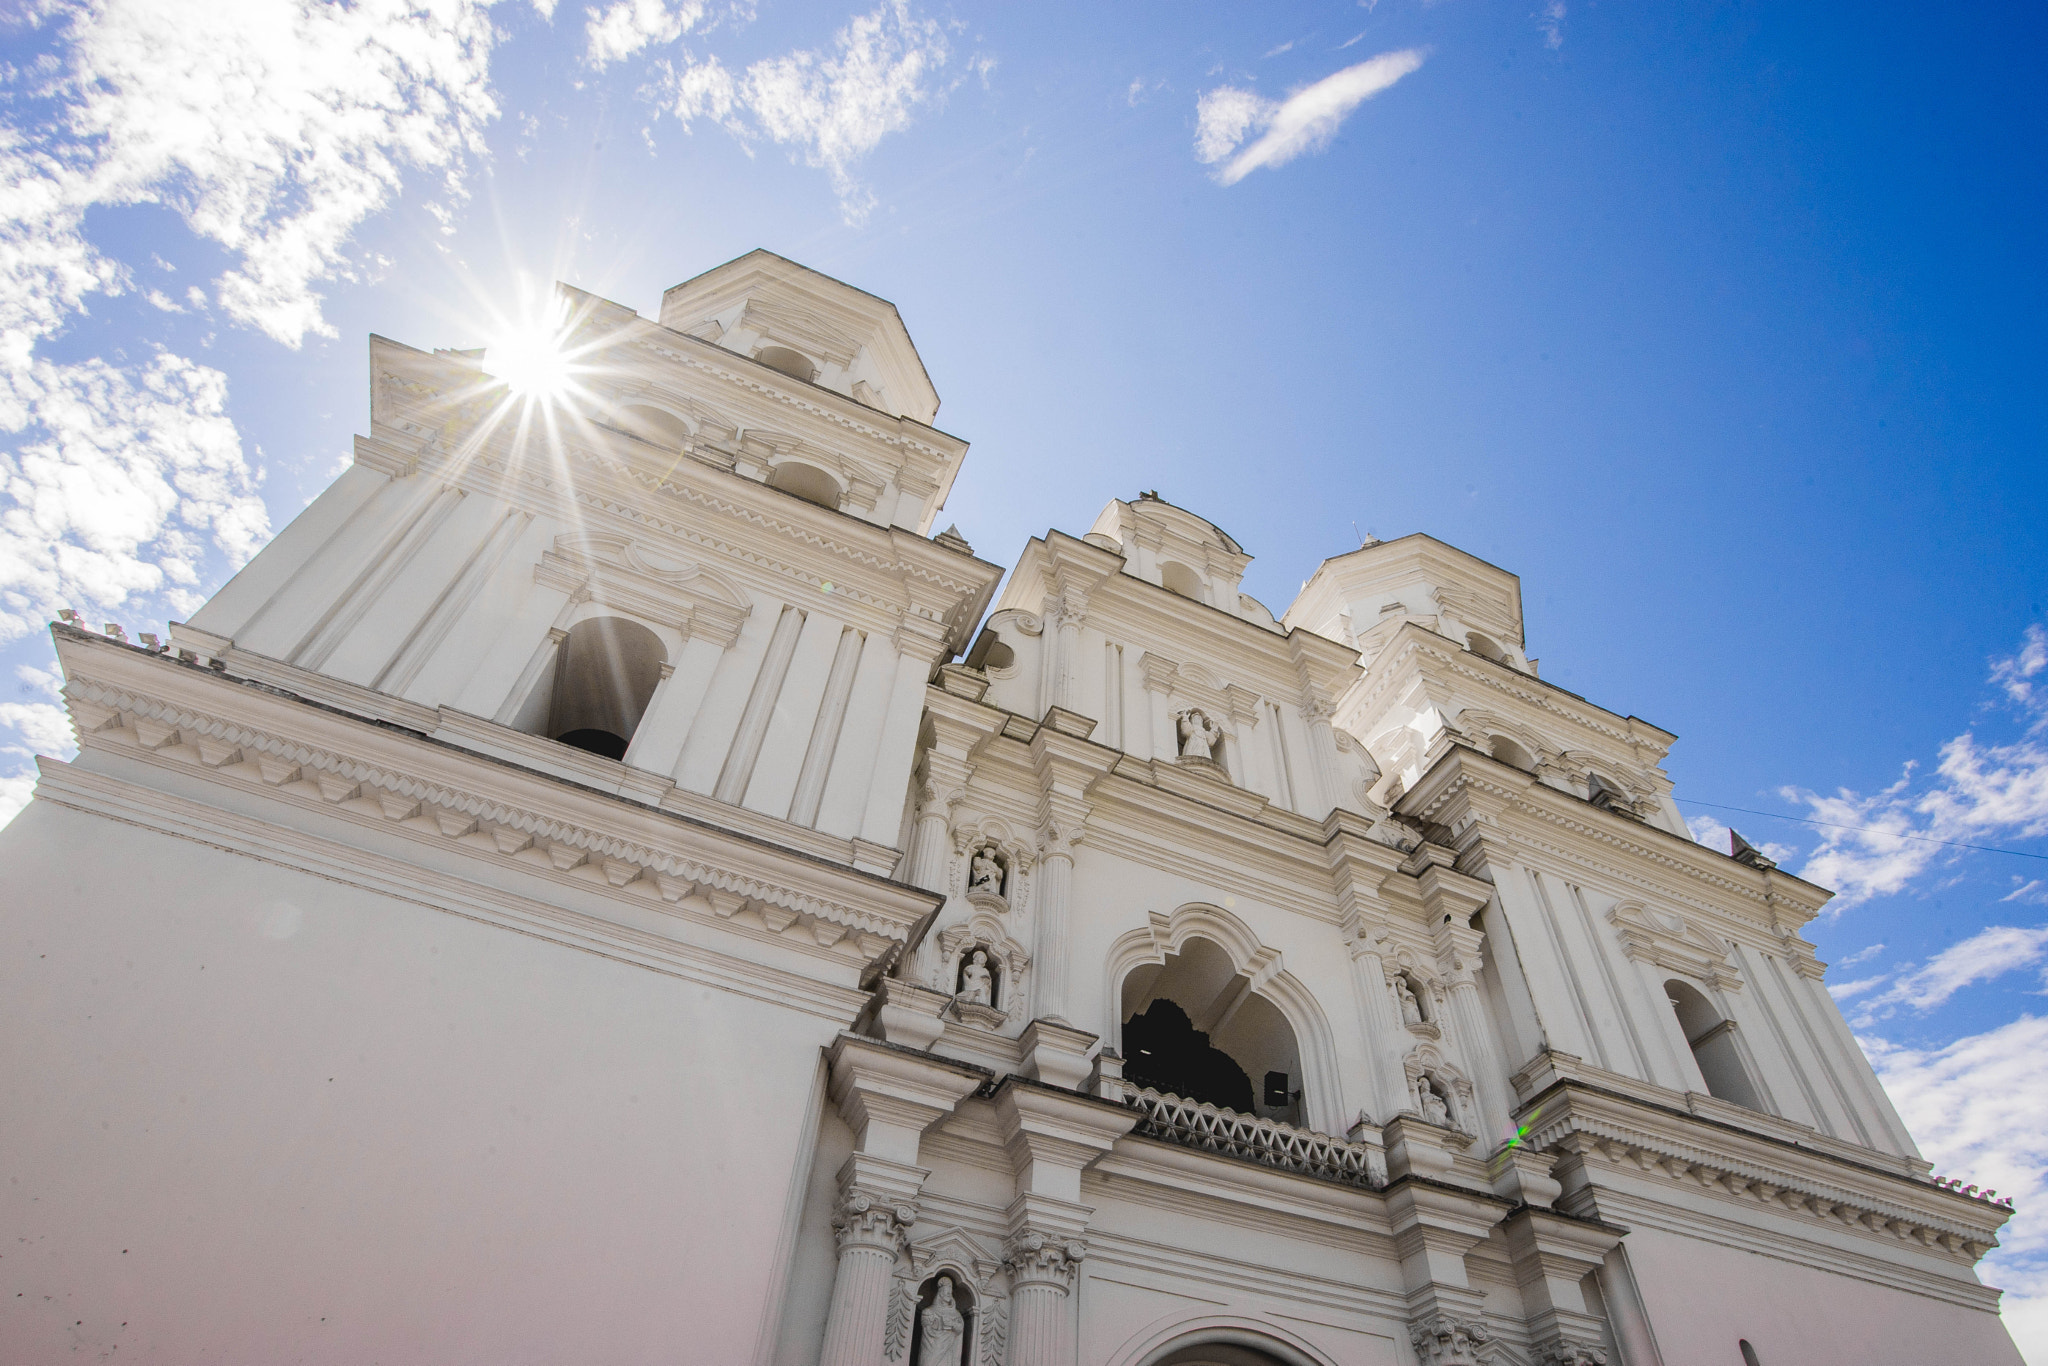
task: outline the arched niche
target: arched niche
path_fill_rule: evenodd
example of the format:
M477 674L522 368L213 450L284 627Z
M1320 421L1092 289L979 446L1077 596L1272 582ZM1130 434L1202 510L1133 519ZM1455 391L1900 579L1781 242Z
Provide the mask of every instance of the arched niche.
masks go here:
M1176 1003L1194 1034L1209 1034L1208 1045L1222 1051L1245 1076L1254 1091L1255 1112L1330 1134L1342 1134L1344 1110L1332 1036L1325 1016L1306 987L1284 968L1279 952L1263 947L1243 921L1218 907L1195 903L1167 915L1151 914L1146 926L1123 936L1111 947L1105 996L1127 1077L1134 1076L1123 1024L1163 998ZM1284 1072L1289 1095L1286 1107L1265 1105L1267 1072Z
M1665 981L1664 990L1710 1095L1760 1112L1765 1110L1742 1059L1734 1034L1735 1022L1724 1019L1704 993L1687 982L1676 978Z
M618 413L619 424L637 438L671 450L681 450L691 442L693 434L690 424L680 417L662 408L641 404L624 406Z
M1520 743L1506 736L1494 736L1488 747L1489 756L1498 761L1526 772L1535 772L1536 760Z
M534 707L533 712L546 718L540 733L565 744L615 759L622 759L655 691L668 658L662 640L645 625L617 616L594 616L575 624L558 645L556 666L544 713Z
M753 359L769 368L806 382L814 382L818 369L810 359L792 348L776 345L762 346L755 353Z
M1481 632L1468 632L1466 639L1467 647L1474 653L1493 662L1505 664L1509 662L1506 652L1502 646L1491 637Z
M918 1288L908 1353L908 1366L973 1366L977 1359L978 1300L969 1277L946 1268L927 1277ZM935 1308L942 1298L950 1298L952 1311L960 1320L956 1345L952 1351L933 1351L929 1329L937 1312ZM950 1287L950 1296L942 1295L941 1284Z
M1181 562L1168 560L1160 563L1161 584L1170 591L1197 602L1206 602L1202 577L1195 569Z
M774 464L766 481L769 486L816 505L836 510L840 508L844 495L844 488L837 476L818 466L799 460L787 459Z

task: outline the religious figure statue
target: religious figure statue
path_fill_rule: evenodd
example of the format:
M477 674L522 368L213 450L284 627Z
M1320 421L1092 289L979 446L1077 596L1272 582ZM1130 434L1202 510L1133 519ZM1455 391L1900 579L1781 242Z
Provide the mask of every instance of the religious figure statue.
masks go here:
M1426 1123L1446 1128L1452 1127L1448 1106L1427 1078L1418 1079L1418 1096L1422 1117Z
M1001 895L1004 869L991 848L984 846L976 850L971 860L968 883L970 891Z
M937 1280L934 1302L922 1309L919 1320L921 1336L920 1358L928 1366L956 1366L961 1361L965 1319L955 1303L953 1280L946 1275Z
M971 1003L992 1007L992 973L987 964L987 956L984 950L977 948L971 954L962 971L960 997Z
M1178 727L1181 757L1193 757L1209 760L1213 759L1215 745L1222 739L1223 733L1220 727L1212 723L1200 709L1190 709L1181 715Z
M1406 976L1398 974L1393 979L1404 1024L1414 1025L1424 1021L1419 1001Z

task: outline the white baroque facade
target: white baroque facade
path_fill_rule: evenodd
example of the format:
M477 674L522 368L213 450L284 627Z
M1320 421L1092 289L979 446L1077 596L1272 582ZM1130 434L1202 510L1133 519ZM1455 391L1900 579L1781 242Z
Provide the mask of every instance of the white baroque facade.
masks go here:
M2019 1359L1975 1270L2010 1209L1930 1175L1829 998L1803 926L1828 895L1747 850L1731 858L1688 839L1660 764L1674 736L1543 682L1525 651L1517 578L1421 534L1328 559L1279 618L1238 589L1250 556L1216 525L1151 495L1111 503L1085 535L1034 538L1007 578L934 520L965 457L893 306L761 251L670 290L657 323L570 289L582 385L555 409L510 408L475 356L372 341L372 420L351 467L166 643L55 627L79 757L44 764L36 798L4 833L1 1337L9 1362L96 1353L174 1361L712 1363L757 1366L1561 1366L1780 1366Z

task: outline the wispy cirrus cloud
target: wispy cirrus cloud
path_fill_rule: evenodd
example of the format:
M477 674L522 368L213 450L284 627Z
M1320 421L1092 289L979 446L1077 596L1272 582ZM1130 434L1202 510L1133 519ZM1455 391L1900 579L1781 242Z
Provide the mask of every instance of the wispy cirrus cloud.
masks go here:
M714 121L745 142L765 137L830 176L846 222L862 223L875 205L875 196L855 179L853 170L887 135L906 129L920 110L941 103L966 76L942 79L953 53L943 24L913 12L907 0L886 0L871 12L855 17L835 35L830 50L803 49L755 62L736 75L714 55L664 63L660 85L662 107L688 129L697 119ZM994 63L978 56L966 68L985 80Z
M1837 890L1831 915L1874 897L1899 893L1929 869L1962 856L1963 851L1935 841L1967 844L2048 836L2048 695L2037 681L2048 665L2048 633L2039 624L2029 627L2015 654L1992 661L1989 679L2022 714L2024 733L2007 743L1986 743L1969 730L1943 744L1931 783L1915 788L1915 764L1908 764L1898 781L1872 795L1840 790L1830 796L1790 787L1782 795L1809 808L1814 818L1837 828L1827 828L1799 875Z
M1285 100L1269 100L1246 88L1223 86L1202 94L1197 104L1196 158L1205 164L1224 163L1215 174L1220 184L1233 185L1260 167L1276 167L1327 145L1347 116L1358 106L1420 68L1426 56L1422 49L1406 49L1378 55L1293 92ZM1246 146L1245 139L1256 133L1257 137Z
M1923 1014L1944 1004L1963 988L2015 972L2037 970L2048 964L2048 925L2028 926L1990 926L1940 952L1923 965L1908 964L1895 973L1831 984L1828 989L1837 1002L1854 1001L1852 1023L1864 1028L1904 1008ZM1852 956L1837 966L1847 966L1858 960Z

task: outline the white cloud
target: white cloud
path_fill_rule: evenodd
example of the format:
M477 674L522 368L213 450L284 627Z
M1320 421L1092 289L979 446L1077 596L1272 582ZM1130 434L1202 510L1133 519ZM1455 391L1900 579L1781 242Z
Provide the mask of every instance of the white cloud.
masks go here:
M2011 972L2032 969L2048 961L2048 926L1990 926L1942 951L1917 969L1909 965L1895 974L1830 986L1831 993L1837 1001L1866 996L1857 1006L1854 1023L1863 1028L1903 1006L1922 1013L1942 1005L1963 988L1974 983L1992 980ZM1868 995L1874 988L1889 982L1883 993Z
M33 794L36 778L33 771L24 771L0 776L0 828L4 828L28 802Z
M1554 51L1560 49L1563 43L1563 24L1568 10L1563 0L1546 0L1535 17L1539 31L1543 33L1546 47Z
M952 52L939 22L913 14L907 0L885 0L874 11L855 17L835 35L831 52L806 49L755 62L736 78L713 56L698 61L686 54L681 63L667 67L663 84L664 106L687 127L696 118L709 118L745 140L759 135L789 148L807 164L829 172L846 222L861 224L876 201L854 178L851 170L889 134L907 128L918 108L942 100L954 86L941 86L938 79ZM992 64L980 61L969 65L985 77Z
M1197 103L1196 158L1206 164L1231 158L1216 175L1220 184L1232 185L1259 167L1276 167L1328 144L1343 121L1359 104L1388 88L1423 65L1424 54L1419 48L1383 53L1294 92L1284 101L1266 100L1252 91L1226 86L1205 93ZM1238 146L1254 130L1263 134L1240 152Z
M1724 854L1730 853L1733 847L1730 836L1734 833L1728 826L1708 814L1686 818L1686 825L1695 842ZM1772 860L1781 863L1797 855L1798 850L1790 846L1768 841L1750 841L1751 846Z
M35 412L29 439L12 451L0 451L0 641L38 629L62 605L108 615L152 595L181 613L196 606L209 551L217 550L231 566L244 562L269 535L268 517L226 406L226 377L218 371L165 352L138 370L119 370L97 359L65 366L37 360L14 384Z
M173 354L121 367L100 358L60 365L36 354L95 295L133 289L133 271L88 238L88 213L105 206L160 204L227 252L230 264L208 291L189 285L184 298L195 309L214 304L289 347L333 330L322 317L320 282L353 276L348 244L362 221L391 202L408 171L438 172L443 193L459 196L461 174L496 112L486 69L495 34L482 0L220 0L204 5L165 5L154 0L91 0L36 11L36 21L55 27L53 49L0 114L0 431L13 439L0 455L0 641L21 635L64 604L107 613L153 598L153 610L188 611L219 554L233 568L269 535L268 520L227 408L224 376ZM169 312L181 305L151 288L145 301Z
M1881 953L1887 945L1880 942L1865 947L1835 961L1833 965L1838 968L1852 966L1867 961Z
M1802 877L1838 890L1830 913L1901 890L1933 864L1959 857L1959 851L1934 841L1982 843L2048 835L2048 696L2032 682L2048 665L2048 635L2037 625L2029 628L2017 653L1992 663L1989 679L2030 716L2025 734L2009 744L1985 744L1967 731L1944 744L1931 786L1916 794L1912 789L1915 765L1909 763L1896 783L1868 797L1844 789L1831 796L1787 788L1785 797L1808 805L1816 819L1857 829L1825 829L1819 846L1800 871Z
M293 347L309 332L333 335L322 317L317 282L353 273L344 249L360 222L389 203L408 168L443 172L445 190L458 195L464 158L482 148L482 130L497 112L486 71L494 32L484 5L473 0L359 0L343 7L310 0L219 0L203 5L165 5L153 0L99 0L73 11L66 27L65 69L43 92L62 108L19 153L35 165L35 179L7 205L9 227L48 235L54 245L37 292L72 307L88 287L115 287L103 260L81 239L83 214L94 205L160 203L178 212L193 231L222 245L237 261L217 282L215 293L232 316Z
M1865 1036L1860 1041L1923 1153L1940 1171L2016 1199L2017 1210L1982 1269L1986 1282L2006 1288L2003 1316L2024 1354L2034 1361L2048 1360L2048 1163L2040 1137L2048 1128L2048 1020L2027 1015L1986 1033L1967 1037L1939 1049L1915 1050Z
M2048 630L2039 624L2033 624L2025 632L2021 648L2013 657L1995 662L1991 679L2002 687L2011 701L2040 711L2043 721L2036 721L2036 729L2048 718L2048 709L2036 692L2033 680L2048 667Z
M687 0L671 9L661 0L617 0L604 10L586 9L586 63L597 70L649 47L670 44L697 27L707 10L702 0Z

